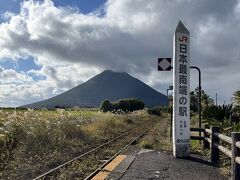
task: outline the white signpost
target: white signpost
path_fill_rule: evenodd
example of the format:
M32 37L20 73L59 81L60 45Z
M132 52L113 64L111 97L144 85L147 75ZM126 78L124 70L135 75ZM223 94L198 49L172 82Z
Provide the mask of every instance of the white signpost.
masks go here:
M190 155L190 57L189 59L190 51L190 33L182 23L180 20L179 22L174 35L173 54L173 155L176 157L186 157Z

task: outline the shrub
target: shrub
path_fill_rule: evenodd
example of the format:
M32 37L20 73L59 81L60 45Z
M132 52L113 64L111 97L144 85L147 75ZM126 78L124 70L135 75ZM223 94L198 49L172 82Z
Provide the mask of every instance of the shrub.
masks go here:
M161 109L158 105L157 107L151 108L148 109L147 112L152 115L155 115L160 116L161 114Z
M100 109L102 110L100 111L106 112L114 110L113 109L113 104L108 100L104 100L101 105Z
M157 107L149 108L147 111L148 113L152 115L155 115L160 116L162 112L163 113L170 113L172 109L172 107L170 106L155 106Z
M140 146L145 149L152 149L153 148L153 144L150 142L146 140L143 140L140 142Z
M132 112L136 110L140 110L144 108L144 106L145 106L143 101L136 99L122 99L120 100L112 103L108 100L103 101L100 108L102 112L114 111L119 112L123 111L124 112Z
M229 119L230 116L232 111L232 105L223 105L221 106L210 106L206 108L205 109L203 112L203 117L207 119L215 119L221 122L226 118L227 119Z
M236 123L240 123L240 106L235 106L235 107L231 109L231 112L230 121Z

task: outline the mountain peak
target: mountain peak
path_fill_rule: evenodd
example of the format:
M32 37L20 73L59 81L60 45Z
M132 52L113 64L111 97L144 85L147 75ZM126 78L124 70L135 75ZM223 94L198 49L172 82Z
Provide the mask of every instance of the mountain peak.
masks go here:
M105 70L100 74L128 74L126 72L120 71L116 71L105 69L107 70Z
M146 107L152 107L158 105L163 105L167 103L167 99L166 96L158 92L147 85L143 82L130 75L125 72L118 72L110 70L106 70L101 73L95 76L89 80L67 91L52 98L31 104L23 106L23 107L36 108L40 108L44 107L48 108L61 107L72 107L76 106L83 107L99 107L102 101L107 99L111 101L116 101L120 99L127 98L136 98L144 101Z

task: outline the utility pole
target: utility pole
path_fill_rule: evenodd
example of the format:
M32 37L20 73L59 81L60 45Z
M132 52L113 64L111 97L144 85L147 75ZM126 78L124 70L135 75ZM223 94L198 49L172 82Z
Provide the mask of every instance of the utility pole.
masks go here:
M190 69L196 69L198 71L199 77L198 93L198 107L199 121L199 128L201 128L201 110L202 112L201 108L202 110L201 101L201 91L202 93L201 86L201 72L200 68L199 68L195 66L190 66ZM199 132L199 136L201 136L201 132Z

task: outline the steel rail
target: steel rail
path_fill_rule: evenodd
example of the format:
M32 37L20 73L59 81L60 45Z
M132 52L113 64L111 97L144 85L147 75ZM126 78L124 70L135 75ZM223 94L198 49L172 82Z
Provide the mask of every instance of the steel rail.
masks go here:
M112 157L99 167L92 173L83 180L89 180L91 179L99 172L108 164L116 157L128 147L135 142L141 138L145 133L149 131L152 127L150 127L144 131L136 137L129 143L126 145L114 155Z
M64 163L50 170L45 173L40 175L33 179L33 180L37 180L44 177L48 175L65 166L71 163L72 162L77 160L97 150L115 141L129 133L136 128L133 128L128 131L114 138L109 141L102 144L94 148L89 151L82 154Z

